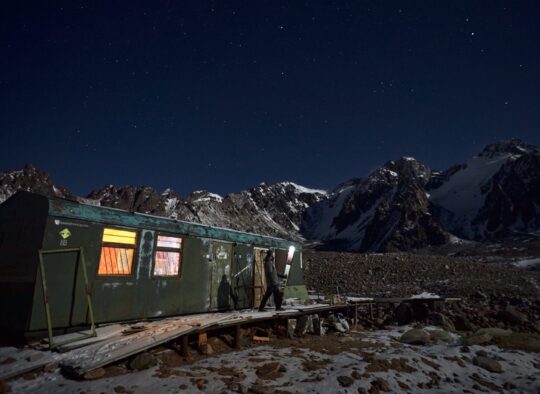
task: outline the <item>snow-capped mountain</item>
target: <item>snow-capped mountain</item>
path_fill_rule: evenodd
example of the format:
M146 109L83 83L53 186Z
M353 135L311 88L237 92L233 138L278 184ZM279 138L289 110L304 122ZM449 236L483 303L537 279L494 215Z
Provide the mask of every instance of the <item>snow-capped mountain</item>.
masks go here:
M385 251L408 250L436 244L442 244L448 241L449 235L433 219L430 213L430 202L424 188L430 178L430 169L411 158L405 157L395 161L390 161L370 174L366 179L356 179L342 184L334 191L329 199L311 207L306 213L303 230L306 237L324 241L327 248L354 251Z
M388 251L417 249L430 245L440 245L458 237L477 240L498 238L540 230L540 150L516 139L489 145L478 155L463 164L453 166L442 172L436 172L412 158L405 157L388 162L364 178L355 178L340 184L330 192L306 188L291 182L271 184L262 183L253 188L224 196L205 191L195 191L183 198L170 189L160 192L150 187L109 185L93 191L84 199L77 197L61 186L55 185L48 174L29 165L20 170L0 174L0 203L19 190L35 191L42 194L199 223L300 240L314 241L329 249L355 251Z
M173 191L167 188L162 194L149 187L126 186L118 188L111 185L91 192L88 198L101 201L102 205L139 212L169 217L194 222L252 232L297 239L301 239L299 229L305 209L326 198L327 194L324 190L309 189L291 182L284 182L271 185L263 183L254 188L237 193L230 194L224 197L205 191L195 191L185 198L181 198Z
M431 200L435 206L434 214L439 222L449 231L464 238L479 240L508 236L521 232L531 232L540 229L540 151L534 146L523 143L519 140L514 139L489 145L478 155L461 165L455 166L442 173L434 174L428 188Z

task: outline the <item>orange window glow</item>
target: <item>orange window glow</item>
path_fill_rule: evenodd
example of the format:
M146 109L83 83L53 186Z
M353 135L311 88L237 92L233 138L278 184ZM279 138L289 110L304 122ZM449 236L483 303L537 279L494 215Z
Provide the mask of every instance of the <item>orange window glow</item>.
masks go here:
M101 255L98 271L98 275L129 275L131 271L134 250L132 249L113 247L102 246Z
M134 254L134 249L136 242L136 231L131 231L105 228L103 233L101 253L98 269L98 275L130 275L132 271L132 267Z
M153 276L178 276L180 271L181 255L182 239L177 237L158 235L154 263Z

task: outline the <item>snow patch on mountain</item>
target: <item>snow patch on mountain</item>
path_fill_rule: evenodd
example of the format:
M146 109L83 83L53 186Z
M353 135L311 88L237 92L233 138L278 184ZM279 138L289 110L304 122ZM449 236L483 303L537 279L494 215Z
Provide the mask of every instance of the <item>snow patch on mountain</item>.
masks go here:
M466 162L459 171L455 173L444 183L440 187L429 192L431 201L451 213L449 218L449 222L445 223L449 228L462 227L465 233L470 235L470 222L484 204L491 179L500 169L502 166L512 155L508 154L500 154L492 158L483 156L478 156Z

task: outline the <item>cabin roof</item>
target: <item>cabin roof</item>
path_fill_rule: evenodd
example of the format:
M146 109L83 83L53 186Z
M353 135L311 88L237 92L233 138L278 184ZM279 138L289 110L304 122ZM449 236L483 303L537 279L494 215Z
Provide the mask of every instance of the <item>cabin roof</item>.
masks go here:
M97 206L75 201L54 197L50 197L35 193L19 191L11 198L15 198L19 194L30 194L38 198L44 198L48 200L48 212L49 216L68 218L88 221L131 228L154 230L227 241L244 243L269 247L288 248L293 245L297 250L301 250L301 244L297 242L274 237L239 231L231 229L188 222L170 218L128 211L109 207Z

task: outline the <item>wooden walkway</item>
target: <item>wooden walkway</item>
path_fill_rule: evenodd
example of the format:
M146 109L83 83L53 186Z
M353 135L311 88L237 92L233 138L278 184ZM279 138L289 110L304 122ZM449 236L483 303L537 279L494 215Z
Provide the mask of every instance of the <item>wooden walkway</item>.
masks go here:
M250 323L280 320L318 313L343 312L353 317L353 324L357 323L359 306L369 307L369 314L373 316L372 307L382 304L395 303L406 301L417 302L454 301L458 299L381 299L365 298L351 300L346 304L331 305L321 304L288 306L282 311L269 310L262 312L255 310L232 311L221 313L209 313L168 318L153 321L105 325L97 328L97 337L87 338L58 347L59 353L48 351L38 352L43 356L26 363L20 362L0 366L0 379L7 379L44 366L52 362L57 362L65 373L80 378L89 372L171 341L180 340L182 353L188 356L188 340L190 335L204 334L209 331L230 327L235 329L235 346L239 348L241 326ZM79 337L84 338L85 331L54 337L55 343ZM19 349L11 348L13 354L20 353ZM23 350L23 352L31 351L35 354L36 350Z

